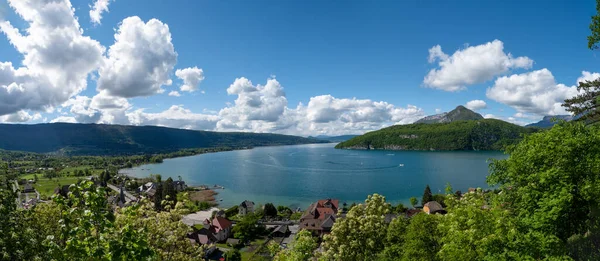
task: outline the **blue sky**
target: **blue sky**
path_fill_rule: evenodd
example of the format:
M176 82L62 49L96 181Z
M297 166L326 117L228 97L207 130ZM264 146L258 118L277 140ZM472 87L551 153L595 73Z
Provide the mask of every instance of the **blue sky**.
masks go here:
M108 11L102 11L99 25L91 21L90 12L97 0L53 0L52 5L66 8L53 8L39 0L31 0L29 4L0 3L0 18L11 26L0 29L4 32L0 45L0 62L11 62L12 69L27 68L30 74L49 74L50 81L13 76L0 79L0 117L1 121L34 123L56 121L151 125L224 131L232 130L285 133L303 135L359 133L393 124L405 124L438 111L448 111L459 105L476 100L468 105L484 115L522 124L538 120L544 115L564 113L557 102L576 93L574 86L578 80L599 77L598 52L587 49L590 18L595 13L595 1L234 1L209 1L99 0L108 4ZM82 43L76 39L85 38L92 42L77 55L61 63L27 61L26 56L37 57L69 56L69 48L50 49L47 38L56 37L54 21L28 15L37 13L49 19L67 18L75 38L57 40L58 46ZM193 92L181 90L182 81L175 70L194 67L201 69L203 77ZM7 28L15 28L38 44L17 43L13 45ZM120 30L128 35L118 45L114 37ZM430 57L430 49L438 45L443 53ZM7 91L12 83L22 87L20 93ZM28 33L26 29L45 20L43 26ZM172 38L163 45L151 43L168 36ZM116 52L111 56L109 51L114 44ZM82 71L68 70L74 65ZM137 46L130 50L119 46ZM168 96L175 90L180 96ZM68 13L70 3L75 13ZM76 78L86 83L70 81ZM79 36L77 26L84 32Z

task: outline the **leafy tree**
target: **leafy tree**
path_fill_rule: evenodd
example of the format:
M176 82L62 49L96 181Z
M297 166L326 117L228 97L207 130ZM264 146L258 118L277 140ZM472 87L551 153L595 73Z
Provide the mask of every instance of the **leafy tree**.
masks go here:
M323 246L324 251L323 256L323 260L373 260L383 248L387 227L385 220L385 214L389 213L390 205L385 201L385 197L377 194L373 194L368 197L364 204L360 204L350 210L347 214L345 218L339 218L334 225L330 234L324 237Z
M600 79L596 79L594 80L588 80L583 82L579 82L577 88L579 94L574 97L565 100L562 106L567 108L565 109L573 114L579 116L578 121L583 121L589 123L595 123L600 121Z
M428 261L439 260L436 256L440 248L440 233L437 227L439 220L443 216L439 215L429 215L424 213L420 213L415 215L411 218L410 223L407 227L404 239L404 243L401 249L402 255L401 260L412 261L414 260L419 261Z
M238 205L234 205L234 206L226 210L225 213L226 217L229 218L233 217L239 213L239 209Z
M409 221L407 218L401 217L397 217L390 223L387 232L385 240L385 248L382 254L381 259L393 260L397 259L402 256L402 245L404 244L406 231Z
M585 126L581 123L565 123L556 125L551 129L547 131L528 136L518 145L511 148L506 152L511 156L505 160L494 160L491 165L488 181L492 186L498 185L503 192L500 199L507 209L512 209L517 217L533 230L549 235L554 235L565 243L570 236L587 234L590 229L600 227L600 166L600 128L596 126Z
M253 213L247 213L242 220L237 223L233 228L234 237L241 240L243 242L247 242L252 240L256 236L260 234L261 230L258 225L259 216Z
M34 182L37 183L38 182L38 178L37 174L34 174Z
M591 35L587 37L588 39L588 48L594 50L594 49L598 49L599 47L598 43L600 42L600 0L597 0L596 7L596 11L597 11L596 15L592 16L592 21L589 27L591 31Z
M161 175L156 175L156 189L153 200L154 200L154 207L156 211L159 211L163 209L162 202L164 198L163 195L163 184Z
M177 202L177 192L175 189L173 180L170 176L163 184L163 192L162 197L163 195L163 200L167 200L169 201L171 206L174 206Z
M318 245L316 239L312 236L310 232L306 230L302 230L296 234L294 242L289 245L287 249L278 252L274 257L274 261L307 261L311 259L313 251L317 248Z
M411 197L410 199L410 203L413 208L418 204L418 199L415 197Z
M237 249L232 249L224 254L225 260L228 261L240 261L242 260L242 256L239 250Z
M394 212L397 213L403 213L407 211L408 209L401 203L400 203L394 208Z
M296 212L292 214L291 215L289 218L291 220L298 220L302 217L303 213L301 212Z
M276 217L277 215L277 210L273 204L271 203L266 203L263 208L263 216L268 217Z
M433 201L433 196L430 188L428 184L424 190L423 197L422 196L421 204L423 205L428 202Z

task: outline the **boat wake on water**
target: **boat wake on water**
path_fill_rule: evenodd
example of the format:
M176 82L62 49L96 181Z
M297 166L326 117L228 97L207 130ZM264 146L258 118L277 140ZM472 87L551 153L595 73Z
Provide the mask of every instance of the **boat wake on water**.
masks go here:
M356 172L373 171L391 169L400 167L404 165L403 164L391 166L374 167L370 168L350 169L330 169L314 168L292 167L285 166L278 164L271 164L258 162L249 160L245 160L246 164L247 163L263 166L287 170L298 170L311 171L334 172ZM332 164L339 164L341 163L326 162Z

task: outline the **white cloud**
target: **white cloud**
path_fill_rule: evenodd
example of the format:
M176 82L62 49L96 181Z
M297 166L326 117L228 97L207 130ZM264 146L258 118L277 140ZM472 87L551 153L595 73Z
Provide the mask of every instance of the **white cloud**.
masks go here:
M171 41L171 34L167 25L156 19L152 19L145 23L138 17L134 16L123 20L115 34L115 43L108 49L108 57L99 71L97 86L98 91L106 90L112 96L128 98L143 96L148 96L165 91L160 86L172 84L169 74L172 70L177 60L177 54Z
M93 6L91 6L91 10L89 11L89 15L92 23L96 25L97 25L101 24L102 14L104 12L108 12L110 8L108 8L110 0L96 0Z
M175 91L170 91L172 92L169 92L168 96L180 97L181 96L179 92Z
M486 93L487 97L494 100L512 107L519 112L535 114L540 116L551 115L569 114L561 105L565 99L575 96L578 92L575 86L567 86L563 84L557 84L554 77L550 71L546 68L522 74L516 74L509 76L504 76L497 79L492 87L488 88ZM582 77L590 76L584 72Z
M518 119L515 117L505 117L492 114L486 114L482 116L487 119L496 119L504 121L518 125L523 126L533 122L531 120L525 121Z
M180 87L180 91L185 91L192 92L197 90L200 83L204 78L203 70L196 67L189 67L191 68L179 69L175 72L176 76L182 80L184 84Z
M22 110L15 113L0 116L0 123L23 123L34 120L38 120L42 118L40 113L36 113L32 115L25 111Z
M66 101L86 88L87 84L87 75L98 67L102 60L102 55L105 49L96 41L82 35L83 31L80 27L71 4L68 0L43 1L22 1L12 0L8 2L18 15L27 23L28 27L23 34L8 21L0 21L0 29L19 53L23 55L22 67L16 68L9 62L0 62L0 115L11 114L25 109L34 110L49 110Z
M339 134L360 133L377 129L395 124L402 124L411 123L423 116L423 110L415 106L409 105L405 108L397 107L386 102L379 102L366 99L339 99L329 95L311 97L307 105L300 104L295 108L289 108L281 84L275 79L268 79L266 86L255 85L249 80L243 77L235 80L227 90L229 94L238 95L235 104L223 109L218 113L221 118L217 124L217 130L231 131L274 132L299 135L309 135L326 134L335 135Z
M66 123L77 123L77 119L76 121L75 117L64 116L60 116L50 121L50 123L55 123L59 122Z
M472 100L468 102L465 105L468 109L476 111L487 108L487 105L485 101L481 100Z
M596 80L600 78L600 73L591 73L587 71L582 71L582 76L577 79L577 84L581 82L591 81Z
M130 123L134 125L153 125L187 129L204 130L213 130L220 116L215 115L194 113L182 106L174 105L162 112L156 113L148 113L144 112L144 109L139 109L127 114Z
M506 54L504 51L503 41L495 40L482 45L467 47L461 50L458 50L449 56L443 52L439 44L429 49L429 55L428 59L430 63L438 62L439 68L430 70L424 79L424 85L427 87L449 91L457 91L465 89L467 85L482 83L492 79L496 76L505 73L511 69L521 68L530 69L534 61L526 57L521 57L513 58L510 53Z

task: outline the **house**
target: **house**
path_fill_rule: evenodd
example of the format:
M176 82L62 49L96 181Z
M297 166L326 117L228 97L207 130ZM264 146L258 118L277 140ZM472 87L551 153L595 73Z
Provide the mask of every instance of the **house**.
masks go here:
M177 192L181 192L186 190L187 186L185 183L185 181L179 180L175 181L174 180L173 185L174 187Z
M436 201L430 201L426 203L425 203L423 207L423 211L428 214L437 214L435 213L445 214L446 212L441 205L441 204Z
M35 190L31 184L32 183L28 182L24 184L24 188L22 192L23 193L31 193L35 192Z
M199 244L205 245L206 244L211 244L219 242L224 242L231 234L232 226L232 222L222 217L216 217L211 220L205 219L201 228L200 229L188 234L188 239L192 240Z
M232 238L228 238L226 241L226 244L233 247L240 245L241 241L242 240Z
M320 200L310 205L309 207L302 216L299 221L300 225L300 229L305 229L311 231L315 235L319 236L330 233L332 227L336 220L339 206L339 200L335 199L323 199L325 200Z
M288 227L288 225L279 225L272 231L271 236L275 238L282 238L286 237L291 233Z
M238 210L238 214L241 216L243 216L249 213L253 213L254 211L254 207L255 203L251 201L245 200L239 205Z

